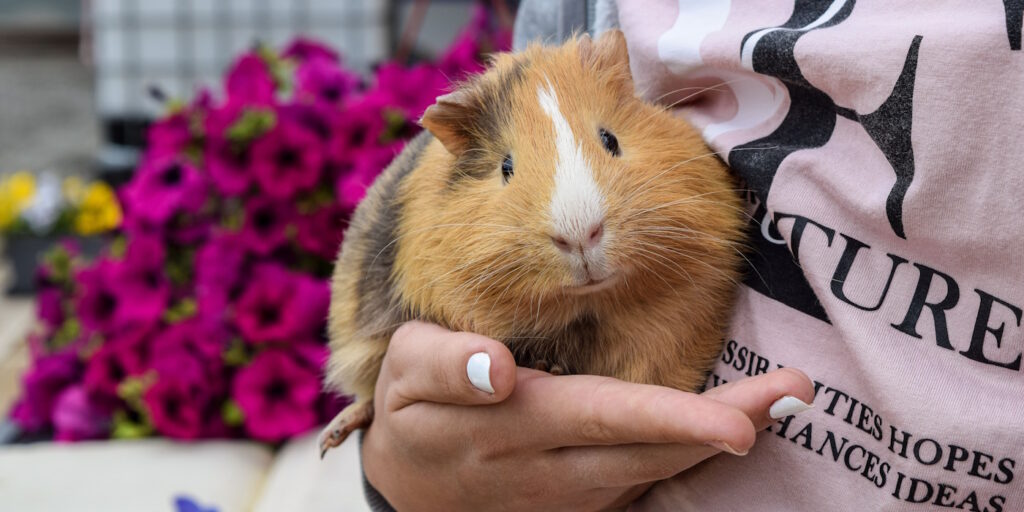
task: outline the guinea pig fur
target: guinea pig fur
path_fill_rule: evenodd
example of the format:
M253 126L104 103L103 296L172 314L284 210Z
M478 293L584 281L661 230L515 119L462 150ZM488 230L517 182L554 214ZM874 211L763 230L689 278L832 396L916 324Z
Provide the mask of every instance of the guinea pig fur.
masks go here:
M475 332L505 342L522 366L548 367L569 373L595 374L692 391L700 387L719 352L740 271L744 215L731 175L691 126L659 107L635 98L625 40L619 31L609 31L595 41L584 35L555 48L532 46L522 52L496 55L487 71L468 80L425 111L421 123L427 130L413 139L373 185L351 219L333 277L329 325L331 355L325 383L332 389L354 395L356 400L331 423L320 438L322 451L340 443L352 430L370 425L375 383L391 336L402 323L417 318L454 330Z

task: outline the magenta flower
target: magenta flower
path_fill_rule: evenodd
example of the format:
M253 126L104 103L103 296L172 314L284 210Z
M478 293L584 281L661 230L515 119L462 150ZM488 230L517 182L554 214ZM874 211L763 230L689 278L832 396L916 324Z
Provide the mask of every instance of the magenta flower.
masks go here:
M159 374L157 381L143 394L143 401L155 428L158 432L169 437L180 439L196 439L202 434L206 420L203 410L208 407L209 397L199 385L175 377L173 372Z
M229 334L219 322L206 320L200 317L194 317L188 320L171 325L152 339L150 357L152 367L163 373L174 373L177 378L199 385L214 387L223 369L222 362L222 354L228 346Z
M76 299L76 309L80 320L83 326L92 331L107 332L112 332L124 321L119 309L124 305L114 282L115 264L107 260L102 260L92 266L79 272L75 278L78 285L78 295Z
M143 158L131 182L117 191L123 210L123 238L103 256L89 264L75 249L52 253L36 275L39 288L37 314L42 325L27 338L32 365L23 378L23 392L11 415L27 432L54 431L59 440L76 440L110 436L113 410L140 407L159 435L186 439L241 435L275 441L301 432L334 415L349 399L321 393L319 379L329 354L323 339L330 295L326 273L337 254L349 216L372 182L419 128L414 121L447 85L446 75L456 78L481 67L476 57L499 46L491 18L481 10L440 62L407 67L393 63L380 67L367 90L331 49L309 40L295 40L279 58L266 48L248 52L236 59L224 80L224 94L215 102L209 90L152 124ZM123 385L134 377L142 387L142 398L118 395ZM243 412L225 406L233 401Z
M47 328L52 329L59 327L64 322L63 297L61 290L54 287L45 287L40 289L37 295L36 310L37 316Z
M329 289L327 283L301 274L294 274L279 266L265 264L256 268L248 285L235 306L235 323L247 342L255 344L271 342L288 342L317 335L326 317L329 298Z
M140 325L151 325L160 319L169 302L171 293L170 285L165 275L165 252L163 242L155 237L145 236L136 236L130 239L125 257L113 267L114 290L119 296L119 312L123 323L136 323Z
M225 139L211 138L207 143L204 154L206 159L207 167L211 180L224 195L231 196L239 195L246 191L252 182L252 177L249 172L250 156L248 148L244 146Z
M294 219L294 212L289 204L283 203L260 197L255 197L246 203L246 214L242 232L240 238L241 244L255 254L262 256L269 255L288 241L288 229Z
M391 98L391 102L403 109L410 118L419 119L426 108L434 103L437 96L444 93L449 86L449 81L439 69L429 64L420 64L410 68L406 68L394 62L388 62L377 69L376 80L377 90Z
M147 133L147 139L146 150L148 154L158 157L165 157L169 155L176 155L186 148L193 138L190 126L190 111L182 110L166 118L153 123Z
M103 438L109 433L111 421L111 414L109 409L93 399L84 386L79 385L66 388L58 398L54 407L53 420L56 440L68 442Z
M225 88L229 101L257 105L270 105L275 101L276 88L273 76L265 61L258 54L250 52L242 55L234 63L227 75Z
M346 71L335 62L324 58L311 58L303 61L298 68L296 78L296 97L307 102L317 103L333 107L339 106L345 98L359 86L360 80L358 75Z
M229 303L235 299L241 291L242 280L245 270L246 259L245 246L240 236L229 232L216 232L207 243L200 248L196 256L196 294L199 310L199 316L209 320L217 320L221 318Z
M245 104L228 102L224 105L211 110L205 118L204 127L206 134L206 143L204 149L205 164L212 182L223 194L231 196L240 194L246 191L253 180L249 168L250 162L248 146L229 140L228 131L240 118L244 110Z
M303 432L315 426L318 421L317 401L320 395L320 385L318 373L299 363L286 352L279 350L266 350L255 357L249 365L238 372L233 385L233 397L245 414L245 431L254 438L269 441L277 441Z
M276 114L286 122L292 122L298 124L319 137L321 145L327 143L333 138L333 128L341 111L338 107L321 104L293 104L280 107ZM325 150L325 155L329 154L328 150Z
M297 223L298 227L296 241L302 249L325 260L332 260L337 256L343 236L344 230L347 224L345 220L349 217L349 213L337 205L331 205L319 209L302 217L301 221Z
M512 35L509 30L498 27L490 12L478 3L472 14L470 23L463 29L446 52L442 56L439 63L439 67L444 74L454 80L462 80L466 74L481 72L484 68L480 55L505 50L511 47Z
M129 219L138 219L136 224L162 226L167 224L174 215L181 213L192 213L198 211L206 201L206 186L201 175L194 167L173 157L154 157L143 162L132 181L122 189L123 201Z
M50 425L54 407L60 393L70 385L77 381L81 372L81 367L75 353L59 353L42 356L35 360L33 366L22 376L22 396L12 409L11 418L22 429L29 432L37 432Z
M334 62L339 62L338 54L332 49L318 42L300 37L291 42L282 52L282 57L295 59L301 61L317 58L325 59Z
M372 184L376 178L400 150L404 143L400 142L391 146L370 148L360 152L353 168L348 173L341 176L336 184L336 194L338 203L344 210L353 211L365 195L367 190Z
M389 100L385 95L375 93L366 95L350 102L342 114L336 117L332 129L332 138L329 146L331 161L343 163L354 163L362 149L378 145L386 127L384 112Z
M271 131L263 135L253 143L251 150L252 171L266 196L278 199L291 199L297 192L309 189L317 184L324 161L324 148L317 135L300 124L280 119Z
M146 359L148 348L142 336L135 335L138 331L132 330L121 337L116 337L106 342L86 363L83 382L87 390L95 395L110 398L117 398L117 389L126 377L142 374L146 369Z

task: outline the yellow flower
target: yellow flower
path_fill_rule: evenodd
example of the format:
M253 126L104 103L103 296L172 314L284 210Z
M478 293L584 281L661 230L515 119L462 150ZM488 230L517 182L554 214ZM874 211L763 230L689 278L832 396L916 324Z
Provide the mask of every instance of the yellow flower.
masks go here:
M36 186L34 175L27 171L21 171L11 175L0 182L0 230L8 228L18 217L25 208L29 206L34 195Z
M62 193L69 203L73 205L78 205L83 201L86 193L86 188L85 183L80 177L72 175L65 178L62 184Z
M122 212L115 193L111 187L103 182L95 182L87 186L75 217L75 229L82 235L90 235L105 232L117 228L122 222Z

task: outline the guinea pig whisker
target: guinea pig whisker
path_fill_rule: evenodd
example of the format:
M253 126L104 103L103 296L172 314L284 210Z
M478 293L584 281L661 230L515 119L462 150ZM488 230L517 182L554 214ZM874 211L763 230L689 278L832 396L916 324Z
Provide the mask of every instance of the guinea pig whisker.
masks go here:
M675 261L661 253L660 251L666 251L665 247L650 243L644 242L639 242L641 245L654 248L653 250L637 247L640 252L645 253L661 261L671 270L675 271L679 277L684 277L688 280L695 286L697 286L692 276L679 262ZM683 257L684 255L675 251L667 251L674 252Z
M714 151L699 155L682 160L661 171L647 180L634 190L627 200L631 200L641 193L647 192L651 188L647 188L652 182L666 173L671 171L681 166L699 159L715 156L719 156L725 151ZM681 183L685 181L697 181L714 182L711 179L694 176L688 176L681 180L667 183ZM764 146L766 147L735 148L730 151L743 151L771 149L774 146ZM663 186L665 182L655 184ZM739 193L743 190L733 189Z
M731 85L735 83L752 79L753 78L744 76L739 78L715 84L710 86L698 87L693 86L689 87L684 87L669 91L655 98L652 102L661 108L661 112L665 112L679 104L683 103L696 96L711 91L720 91L722 87ZM694 90L696 91L680 99L666 105L657 104L658 102L666 97L676 93L685 91L687 90Z
M720 274L727 277L729 281L736 285L740 284L725 272L719 268L699 258L681 251L678 251L646 242L641 241L640 243L644 243L658 247L662 250L666 250L679 256L695 262L706 267L714 273Z
M721 191L713 191L689 196L664 203L647 208L642 209L638 209L630 213L626 218L628 220L658 211L667 208L674 206L695 202L701 198L706 197L710 195L721 194ZM721 203L715 202L713 204L719 204Z

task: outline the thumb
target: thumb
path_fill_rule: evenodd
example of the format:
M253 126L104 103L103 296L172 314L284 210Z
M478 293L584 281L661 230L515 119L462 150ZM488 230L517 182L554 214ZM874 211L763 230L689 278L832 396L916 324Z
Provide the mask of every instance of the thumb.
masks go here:
M514 358L508 348L500 342L484 336L463 332L453 332L436 325L414 321L402 325L392 337L381 371L380 384L385 384L386 408L394 411L416 402L430 402L461 405L472 405L498 403L508 397L515 387L516 368Z
M800 413L810 408L815 396L814 384L803 372L790 368L783 368L768 373L727 383L708 390L703 395L718 401L738 408L746 413L758 430L762 430L783 416Z

